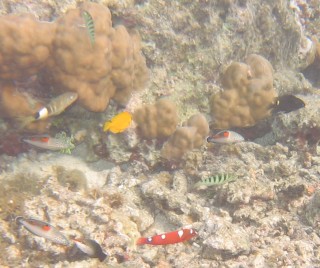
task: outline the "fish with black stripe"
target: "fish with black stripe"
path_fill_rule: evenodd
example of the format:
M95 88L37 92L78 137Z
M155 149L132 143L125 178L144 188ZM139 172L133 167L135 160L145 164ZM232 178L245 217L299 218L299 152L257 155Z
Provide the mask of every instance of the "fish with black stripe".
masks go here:
M35 114L31 116L23 117L19 118L20 124L20 128L23 128L32 122L48 118L48 117L55 116L60 114L68 107L77 100L78 96L79 95L75 92L67 92L65 93L60 95L54 98L45 106L38 110Z
M225 173L227 174L220 174L205 178L198 182L193 186L196 188L202 186L212 186L221 185L235 180L236 178L234 175Z
M95 43L95 26L94 21L90 13L89 12L84 10L82 13L82 16L85 22L86 29L87 29L90 40L91 48Z

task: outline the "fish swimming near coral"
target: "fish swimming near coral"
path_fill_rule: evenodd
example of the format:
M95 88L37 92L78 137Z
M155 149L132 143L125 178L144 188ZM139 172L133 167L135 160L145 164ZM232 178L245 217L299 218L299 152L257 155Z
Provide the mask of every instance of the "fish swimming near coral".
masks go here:
M219 174L214 176L213 176L206 178L205 178L198 182L193 186L196 188L202 186L214 186L223 184L229 182L233 181L237 178L233 175L227 174Z
M107 132L108 131L112 132L113 133L120 133L122 132L129 127L132 120L132 114L126 111L124 111L115 116L109 121L106 122L103 127L103 131Z
M90 39L91 46L92 48L95 42L95 28L94 21L90 13L86 11L83 11L82 14L82 16L85 22L86 28L88 32L89 37Z
M288 113L299 109L305 107L305 102L293 95L284 95L279 97L278 97L275 102L271 107L272 111L272 114L283 113Z
M36 136L31 136L24 138L22 138L22 141L38 148L55 151L67 150L71 147L75 146L69 142L65 139L59 138L55 138L48 135L34 135Z
M73 239L74 242L77 247L78 248L83 252L92 258L98 258L101 262L105 260L108 255L102 250L101 245L94 240L90 239L79 240Z
M69 241L59 230L48 223L40 220L32 219L26 219L20 216L16 217L16 222L21 225L27 230L33 234L37 236L42 237L51 241L55 243L68 246L70 243Z
M233 131L225 130L226 131L221 131L216 134L215 134L212 136L207 137L207 142L210 143L216 143L227 144L240 142L244 141L244 137L242 136L238 133Z
M138 245L150 244L151 245L165 245L178 243L183 242L189 240L197 235L197 231L192 228L189 229L185 228L187 229L183 229L175 231L157 235L151 237L147 237L147 238L143 237L139 238L136 243Z
M52 99L47 105L43 107L32 116L30 116L19 118L20 123L20 127L23 128L29 124L35 121L48 118L49 117L58 115L61 113L68 107L77 100L78 96L78 94L74 92L69 92L56 96L58 97Z

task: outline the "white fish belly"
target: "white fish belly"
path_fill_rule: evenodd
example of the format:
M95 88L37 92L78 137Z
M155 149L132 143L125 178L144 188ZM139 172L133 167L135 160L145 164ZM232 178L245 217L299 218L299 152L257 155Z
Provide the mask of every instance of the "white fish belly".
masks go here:
M50 150L57 151L68 148L68 145L64 143L57 139L51 138L50 138L48 142L44 142L29 140L26 139L23 141L29 144L39 148L44 149Z

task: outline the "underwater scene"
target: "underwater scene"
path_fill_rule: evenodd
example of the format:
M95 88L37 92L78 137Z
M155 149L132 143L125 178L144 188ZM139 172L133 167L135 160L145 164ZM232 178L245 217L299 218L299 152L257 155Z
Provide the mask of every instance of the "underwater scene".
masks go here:
M0 267L76 268L117 267L140 268L235 268L320 267L320 0L99 0L95 1L61 0L42 1L1 0L0 8Z

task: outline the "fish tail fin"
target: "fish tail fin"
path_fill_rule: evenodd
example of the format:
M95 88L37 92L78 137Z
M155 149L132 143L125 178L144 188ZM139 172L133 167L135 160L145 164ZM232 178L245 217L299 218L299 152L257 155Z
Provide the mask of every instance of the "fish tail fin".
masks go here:
M136 241L136 245L141 245L145 244L145 239L146 238L142 237L140 238Z
M111 121L110 123L109 121L105 123L103 127L103 131L106 132L109 130L110 126Z
M32 116L20 116L22 117L18 117L17 120L18 124L18 128L21 129L25 128L26 126L35 121L35 118Z

